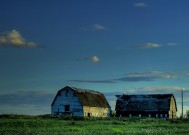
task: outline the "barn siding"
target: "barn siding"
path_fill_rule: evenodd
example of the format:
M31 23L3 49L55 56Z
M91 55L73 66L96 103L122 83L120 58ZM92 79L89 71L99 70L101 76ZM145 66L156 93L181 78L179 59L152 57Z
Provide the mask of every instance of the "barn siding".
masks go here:
M167 118L168 116L168 112L166 111L120 111L116 113L116 116L119 117L147 117L151 118L152 117L157 118L155 117L162 118Z
M90 113L90 116L95 117L109 117L110 115L110 109L108 108L95 107L83 106L83 110L84 116L89 117L89 115Z
M78 89L80 88L71 87L67 86L60 90L58 92L56 96L51 105L51 114L68 114L74 116L83 116L102 117L110 117L110 113L111 109L107 101L102 93L92 90ZM69 107L69 111L68 109Z
M169 118L176 118L176 102L174 97L172 95L170 102L170 107L169 114Z
M59 114L66 112L65 111L65 105L69 105L71 107L69 108L70 110L69 112L75 116L83 116L83 109L81 104L80 103L78 96L74 94L74 91L67 89L68 90L64 90L62 91L57 94L57 98L56 98L52 107L52 114L60 113Z
M176 118L176 113L177 109L176 105L176 101L173 94L154 94L150 95L117 95L116 97L118 98L116 104L116 116L119 117L134 117L132 116L139 117L147 117L166 118Z

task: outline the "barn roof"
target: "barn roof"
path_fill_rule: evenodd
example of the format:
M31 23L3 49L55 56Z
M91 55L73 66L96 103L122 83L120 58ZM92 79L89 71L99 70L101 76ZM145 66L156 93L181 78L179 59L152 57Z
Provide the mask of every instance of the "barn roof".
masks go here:
M173 97L175 101L175 99L173 94L153 94L149 95L117 95L118 99L117 100L116 107L116 111L149 111L168 111L170 108L170 102L172 97ZM175 102L175 107L176 105L176 100ZM176 109L177 111L177 108Z
M57 96L59 92L60 92L67 89L72 90L77 94L80 102L83 106L98 107L110 108L110 106L107 101L104 95L101 93L97 91L92 90L84 89L73 87L65 86L67 87L62 88L64 89L59 90L56 96ZM52 106L54 102L56 98L56 97L55 98L52 104Z

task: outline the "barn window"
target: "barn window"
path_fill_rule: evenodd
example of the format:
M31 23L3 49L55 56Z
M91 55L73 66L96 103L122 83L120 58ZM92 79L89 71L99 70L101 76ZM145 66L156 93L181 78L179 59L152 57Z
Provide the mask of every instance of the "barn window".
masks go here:
M167 114L165 114L165 118L167 118Z
M158 118L158 114L156 114L156 118Z
M151 114L147 115L150 117L148 118L151 118Z
M161 119L163 116L163 114L160 114Z
M139 114L139 117L141 117L141 114Z
M129 117L132 117L132 114L129 114Z
M70 111L70 105L65 105L65 111Z

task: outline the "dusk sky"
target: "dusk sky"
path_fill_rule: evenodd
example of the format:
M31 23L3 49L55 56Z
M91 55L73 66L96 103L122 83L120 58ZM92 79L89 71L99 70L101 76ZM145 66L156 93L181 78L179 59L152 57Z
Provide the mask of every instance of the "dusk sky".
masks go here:
M50 106L58 90L66 86L96 90L105 94L113 110L115 110L116 94L164 94L173 93L176 97L178 109L178 116L181 112L181 90L184 90L184 111L189 109L189 39L187 35L189 35L189 0L86 0L1 0L0 7L0 114L5 113L28 114L50 114Z

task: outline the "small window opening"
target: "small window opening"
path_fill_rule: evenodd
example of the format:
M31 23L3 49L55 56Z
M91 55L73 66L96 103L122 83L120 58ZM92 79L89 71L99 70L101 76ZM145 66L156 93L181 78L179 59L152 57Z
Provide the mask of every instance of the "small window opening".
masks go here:
M65 112L66 112L70 111L70 105L65 105Z

